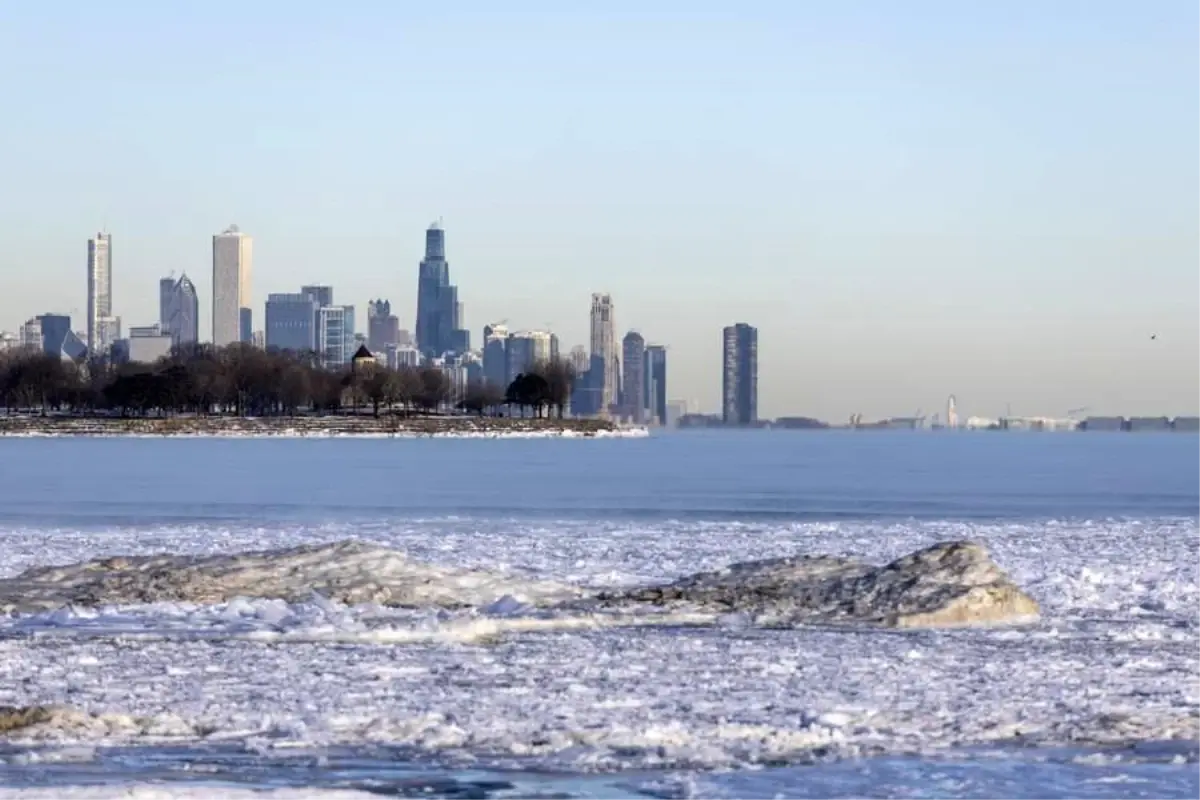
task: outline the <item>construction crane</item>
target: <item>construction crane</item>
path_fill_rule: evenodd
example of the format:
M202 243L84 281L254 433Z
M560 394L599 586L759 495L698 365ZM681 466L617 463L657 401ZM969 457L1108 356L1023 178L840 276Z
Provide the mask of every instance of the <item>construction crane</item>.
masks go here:
M1080 415L1085 414L1090 411L1090 407L1082 407L1078 408L1070 409L1066 412L1068 417L1069 418L1074 418Z

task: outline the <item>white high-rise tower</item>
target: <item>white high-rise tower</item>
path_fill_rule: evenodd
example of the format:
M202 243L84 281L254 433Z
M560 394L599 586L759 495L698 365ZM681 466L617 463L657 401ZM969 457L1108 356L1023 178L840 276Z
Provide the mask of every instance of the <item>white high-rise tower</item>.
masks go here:
M111 234L100 232L88 241L88 263L87 267L88 289L87 322L87 346L89 354L98 355L106 353L112 342L106 340L110 338L112 313L112 265Z
M213 238L212 325L212 340L214 345L223 346L242 341L250 342L251 317L252 237L244 233L234 224L227 229Z
M953 429L959 427L959 420L956 408L956 399L954 395L950 395L947 401L946 414L946 428Z
M600 394L600 414L607 414L618 401L619 358L616 347L615 330L615 320L612 300L609 294L593 293L592 298L590 316L590 350L593 364L599 356L603 365L602 370L603 383Z

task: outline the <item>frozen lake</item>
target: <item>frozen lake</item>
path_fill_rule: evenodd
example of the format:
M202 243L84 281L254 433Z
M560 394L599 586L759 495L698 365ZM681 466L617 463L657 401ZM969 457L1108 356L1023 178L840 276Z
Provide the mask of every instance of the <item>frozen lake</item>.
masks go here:
M1042 620L1030 626L968 630L762 629L735 625L610 627L542 614L533 622L491 608L403 610L246 597L214 605L160 602L0 616L0 705L61 704L73 713L30 734L0 735L0 796L103 796L117 785L161 780L176 793L234 787L317 787L437 796L863 796L1196 797L1200 617L1198 437L1186 435L786 432L684 432L627 440L0 439L0 579L34 566L157 552L206 555L356 539L382 544L436 567L503 570L526 579L595 587L634 586L751 559L798 554L841 554L881 563L943 539L976 539L1042 606Z

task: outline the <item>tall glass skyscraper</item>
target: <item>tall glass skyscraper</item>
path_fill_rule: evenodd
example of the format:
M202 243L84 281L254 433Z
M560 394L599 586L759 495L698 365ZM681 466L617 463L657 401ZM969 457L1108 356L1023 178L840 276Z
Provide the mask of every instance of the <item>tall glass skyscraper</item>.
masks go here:
M645 420L645 340L638 332L631 331L626 334L622 342L623 375L622 386L622 414L631 422L641 425Z
M745 323L739 323L723 329L723 378L722 407L724 423L728 425L750 425L757 422L757 329Z
M666 376L667 369L666 348L661 345L648 345L645 350L645 398L644 405L647 410L651 421L659 425L667 425Z
M178 280L171 277L160 279L160 328L163 334L169 334L175 347L198 343L199 308L198 303L198 294L193 283L187 275L183 274Z
M469 334L462 327L462 305L458 302L457 287L450 283L449 265L445 257L445 233L439 223L434 223L426 230L425 255L419 266L417 311L415 330L417 347L425 358L436 358L449 351L469 348Z

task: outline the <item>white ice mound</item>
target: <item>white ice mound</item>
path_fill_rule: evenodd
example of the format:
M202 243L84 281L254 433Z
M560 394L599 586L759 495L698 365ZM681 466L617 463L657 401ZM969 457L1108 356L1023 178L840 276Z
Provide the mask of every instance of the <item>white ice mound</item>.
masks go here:
M669 584L602 595L604 604L635 602L667 606L697 606L720 613L751 613L761 624L864 623L895 627L936 627L1013 622L1038 616L1038 604L1010 580L990 558L984 546L970 541L952 541L937 544L879 567L848 559L824 556L795 557L740 563L717 571L697 574Z
M116 736L145 736L163 738L195 736L196 730L180 718L171 714L141 717L118 714L89 712L72 706L55 705L9 706L0 705L0 737L8 740L37 741Z
M411 561L401 552L356 541L345 541L332 544L204 557L171 555L108 558L70 565L32 568L15 577L0 580L0 613L36 613L70 605L90 607L161 602L222 603L237 597L279 598L293 603L311 599L314 593L350 605L369 603L388 606L461 608L482 606L508 596L512 601L537 605L577 597L578 589L559 584L534 581L499 572L433 566Z

